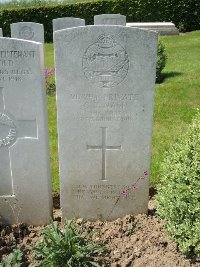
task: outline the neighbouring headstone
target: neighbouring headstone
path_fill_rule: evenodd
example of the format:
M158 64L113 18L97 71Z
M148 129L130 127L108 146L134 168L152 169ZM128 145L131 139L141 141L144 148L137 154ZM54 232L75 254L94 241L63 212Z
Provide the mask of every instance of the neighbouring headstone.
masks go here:
M126 16L118 14L100 14L102 15L98 15L94 16L94 25L119 25L126 26Z
M9 223L13 224L22 222L27 224L40 225L49 223L52 212L51 187L49 157L47 114L45 96L44 65L43 44L34 42L8 38L0 38L0 223Z
M179 35L179 31L173 23L169 22L135 22L133 23L127 23L126 25L130 27L135 27L144 29L149 30L157 31L160 35Z
M147 212L149 185L148 173L150 167L155 78L157 50L157 33L129 27L111 26L88 26L54 32L57 96L59 151L61 190L61 207L64 218L82 217L88 219L113 219L129 213L135 214Z
M0 30L0 37L3 37L3 32L1 27Z
M43 24L36 23L32 22L17 22L19 23L14 23L10 25L11 29L11 37L20 39L29 40L37 42L44 43L44 29Z
M72 27L85 26L85 20L83 19L71 17L65 17L61 18L53 19L53 31L54 31L70 28Z

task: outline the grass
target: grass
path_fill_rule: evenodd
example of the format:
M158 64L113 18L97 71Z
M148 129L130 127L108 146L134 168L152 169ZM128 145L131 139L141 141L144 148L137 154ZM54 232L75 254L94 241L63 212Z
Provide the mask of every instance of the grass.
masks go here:
M166 47L168 58L167 65L164 72L165 79L162 84L156 85L154 119L153 136L153 142L151 168L151 184L156 185L159 181L159 171L160 165L164 157L164 153L174 141L178 138L180 134L186 130L193 117L196 112L196 108L200 106L200 66L199 61L200 47L199 43L200 35L200 31L195 31L184 35L176 36L161 37L162 40ZM57 148L56 108L55 96L48 96L49 126L51 158L51 167L53 186L53 192L58 194L59 190L58 159ZM52 44L46 44L46 65L51 68L54 64L53 57L53 48Z
M198 56L200 52L199 40L200 36L200 31L196 31L179 36L167 37L162 37L163 42L165 43L168 56L168 60L167 65L164 71L165 79L163 83L156 86L154 120L153 137L153 146L151 168L151 182L155 185L159 180L159 172L160 164L164 157L164 153L169 147L178 137L181 133L185 131L192 118L196 112L196 108L200 106L200 68Z

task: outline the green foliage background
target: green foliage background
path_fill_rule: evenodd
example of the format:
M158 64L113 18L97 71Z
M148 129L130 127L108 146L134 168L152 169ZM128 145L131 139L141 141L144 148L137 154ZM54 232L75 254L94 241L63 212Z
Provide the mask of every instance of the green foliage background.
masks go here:
M10 36L10 24L13 23L23 21L30 21L44 24L45 32L45 38L46 42L52 42L52 20L61 17L78 17L86 19L86 24L93 24L93 17L98 14L113 13L119 13L127 16L127 22L142 21L146 22L151 21L171 21L182 31L190 31L200 29L200 0L95 0L95 1L75 3L71 4L52 4L46 5L46 4L38 6L26 8L16 8L0 9L0 27L3 28L4 36Z
M158 46L157 56L156 73L156 82L158 83L162 82L164 78L162 72L163 69L165 68L167 60L167 56L165 47L164 43L160 40L159 39Z

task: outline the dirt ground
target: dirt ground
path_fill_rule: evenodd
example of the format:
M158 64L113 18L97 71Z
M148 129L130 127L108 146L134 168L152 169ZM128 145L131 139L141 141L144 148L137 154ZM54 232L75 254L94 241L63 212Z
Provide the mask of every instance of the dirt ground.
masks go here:
M103 242L104 246L108 247L111 250L105 254L105 263L102 267L152 267L187 267L191 266L196 267L200 267L200 259L187 259L179 252L176 244L170 240L165 229L164 222L155 216L155 201L151 200L149 202L149 210L148 215L139 215L135 217L128 215L121 219L110 222L103 222L99 221L95 222L86 222L85 227L86 230L92 230L96 233L93 238L94 240ZM18 245L23 251L25 256L24 263L22 267L31 266L33 265L32 254L32 248L41 238L41 232L44 227L35 227L22 224L19 226L0 226L0 259L14 249ZM59 199L55 198L54 201L54 219L59 222L61 222L59 204ZM77 224L80 224L81 219L77 219Z

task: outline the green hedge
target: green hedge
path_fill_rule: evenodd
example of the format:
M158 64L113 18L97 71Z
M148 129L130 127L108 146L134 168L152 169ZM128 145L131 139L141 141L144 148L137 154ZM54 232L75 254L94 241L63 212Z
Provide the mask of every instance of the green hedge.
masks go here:
M181 31L191 31L200 29L200 0L106 0L99 0L101 1L97 1L69 4L54 4L47 6L42 6L30 8L14 9L2 9L0 12L0 27L2 27L4 32L4 36L10 36L10 24L15 22L26 21L38 22L44 24L45 30L45 38L46 42L52 42L52 19L62 17L68 17L66 16L83 18L86 20L86 24L93 24L93 19L94 15L106 13L119 13L127 16L127 22L146 21L172 21Z
M181 251L189 257L200 256L200 112L198 112L191 125L189 125L188 130L180 136L176 143L175 142L165 155L165 158L161 166L161 172L160 183L157 188L158 192L156 198L158 202L157 209L157 214L162 218L166 220L167 229L170 235L177 243L180 251Z

